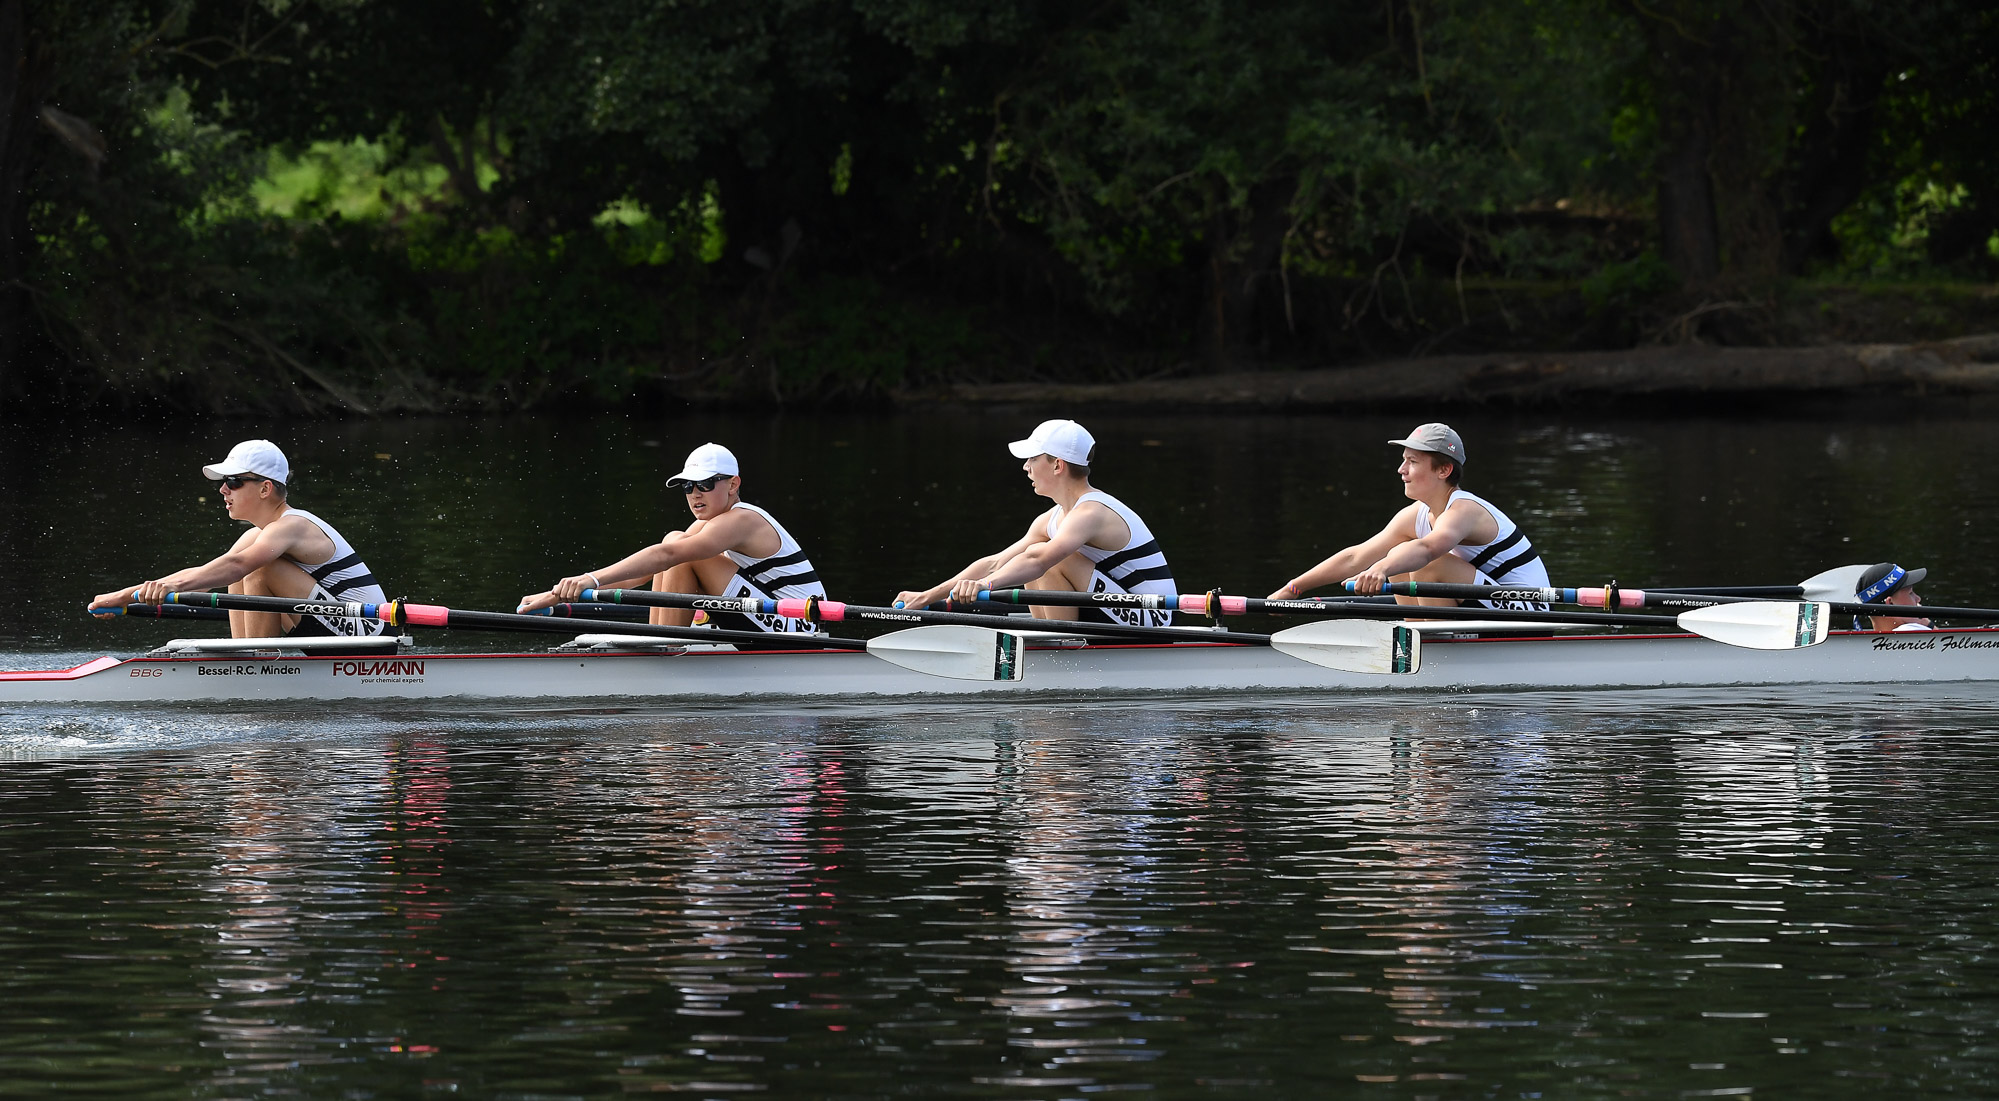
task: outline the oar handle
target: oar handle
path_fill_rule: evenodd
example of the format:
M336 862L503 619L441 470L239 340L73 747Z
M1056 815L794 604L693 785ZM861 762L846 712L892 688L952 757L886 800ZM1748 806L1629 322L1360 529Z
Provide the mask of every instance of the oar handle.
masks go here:
M284 614L315 615L329 618L378 619L382 610L394 606L369 603L305 600L290 598L214 592L176 592L165 595L163 603L235 610L276 612Z
M750 614L772 614L763 605L771 602L755 597L720 597L649 590L611 589L584 589L580 595L583 600L616 605L628 605Z
M138 618L216 620L227 620L227 612L219 609L162 604L131 603L123 606L92 609L85 609L89 614L101 618L117 617Z
M643 609L602 602L561 602L526 614L567 618L588 618L617 620L627 622L645 622L647 614Z

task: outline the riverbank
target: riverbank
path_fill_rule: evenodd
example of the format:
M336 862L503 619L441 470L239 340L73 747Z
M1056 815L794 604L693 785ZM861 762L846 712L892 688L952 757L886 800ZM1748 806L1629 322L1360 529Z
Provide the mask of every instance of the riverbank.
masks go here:
M1134 408L1298 411L1453 406L1528 406L1727 398L1919 398L1999 394L1999 332L1910 344L1845 344L1792 348L1733 348L1688 344L1652 346L1616 351L1532 353L1504 352L1403 359L1351 367L1257 372L1106 384L1014 383L961 384L909 391L896 396L900 404L1031 405L1070 408Z

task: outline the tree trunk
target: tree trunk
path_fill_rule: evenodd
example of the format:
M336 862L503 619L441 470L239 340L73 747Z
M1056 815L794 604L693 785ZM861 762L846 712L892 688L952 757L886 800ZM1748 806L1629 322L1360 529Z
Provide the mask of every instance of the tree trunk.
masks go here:
M1789 144L1795 13L1795 0L1767 0L1752 6L1733 0L1670 0L1654 3L1625 0L1647 41L1654 100L1660 123L1657 193L1662 255L1690 288L1723 274L1761 278L1778 274L1783 251L1777 190L1783 154Z
M0 0L0 403L11 404L18 394L22 355L28 342L23 337L31 315L24 285L26 243L28 238L26 190L30 145L34 139L38 94L31 73L23 0Z
M1663 257L1685 284L1690 285L1712 280L1720 272L1719 227L1708 166L1712 145L1702 119L1685 117L1676 120L1678 132L1669 135L1659 161L1657 191L1659 228Z
M1254 185L1249 192L1249 208L1239 219L1220 196L1221 182L1214 184L1209 210L1208 250L1202 330L1203 359L1210 373L1224 373L1236 368L1254 343L1257 311L1264 282L1275 269L1280 258L1297 184L1295 177L1288 175Z
M1828 16L1805 25L1812 36L1804 43L1804 53L1815 60L1810 95L1797 112L1800 124L1787 183L1789 203L1784 212L1785 270L1800 275L1815 263L1837 261L1841 248L1832 231L1832 220L1861 196L1869 182L1869 159L1879 140L1881 90L1898 63L1907 64L1908 58L1884 43L1877 27L1857 19L1850 21Z

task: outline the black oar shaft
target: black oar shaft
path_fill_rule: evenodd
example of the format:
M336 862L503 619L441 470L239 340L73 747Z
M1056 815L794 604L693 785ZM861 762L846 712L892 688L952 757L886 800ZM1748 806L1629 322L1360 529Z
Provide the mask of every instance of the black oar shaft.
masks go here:
M1772 599L1796 599L1805 595L1803 587L1796 585L1768 585L1764 586L1701 586L1646 588L1645 592L1679 595L1705 595L1746 597Z

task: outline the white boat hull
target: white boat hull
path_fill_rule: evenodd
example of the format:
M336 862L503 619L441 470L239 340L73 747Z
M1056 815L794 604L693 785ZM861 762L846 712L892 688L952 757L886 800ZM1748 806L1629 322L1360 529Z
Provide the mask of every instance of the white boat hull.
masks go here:
M1348 673L1315 666L1263 647L1219 644L1109 645L1028 651L1023 678L1014 682L962 681L929 676L853 651L546 652L490 654L408 652L394 657L208 655L101 658L71 670L0 673L0 704L85 703L256 705L297 701L602 700L706 701L756 699L1027 697L1044 694L1180 695L1221 692L1436 692L1502 690L1592 690L1751 685L1898 684L1999 681L1999 628L1887 634L1837 633L1815 647L1777 651L1746 650L1691 636L1601 636L1425 640L1420 672L1403 675Z

